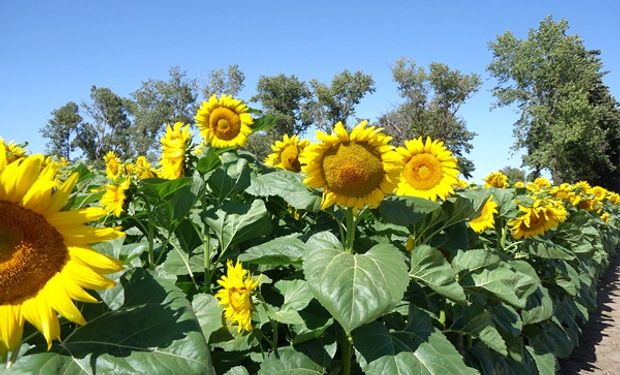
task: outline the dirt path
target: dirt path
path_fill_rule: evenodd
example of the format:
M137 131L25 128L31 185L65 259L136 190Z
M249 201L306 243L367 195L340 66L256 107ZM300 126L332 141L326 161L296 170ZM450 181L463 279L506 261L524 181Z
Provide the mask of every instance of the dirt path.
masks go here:
M588 374L620 375L620 253L613 258L609 268L602 277L599 284L597 297L598 309L590 315L590 320L584 328L580 344L569 358L560 361L561 375Z

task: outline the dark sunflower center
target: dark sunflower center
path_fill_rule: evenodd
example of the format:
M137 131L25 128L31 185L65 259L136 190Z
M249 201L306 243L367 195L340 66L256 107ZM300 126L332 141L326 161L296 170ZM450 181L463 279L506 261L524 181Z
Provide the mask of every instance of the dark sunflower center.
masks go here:
M246 288L230 288L228 292L229 292L229 296L230 304L234 311L238 313L245 311L249 311L251 308L250 292Z
M298 158L299 154L299 150L297 146L292 144L285 147L282 151L280 156L281 162L285 169L295 172L299 172L301 170L301 166Z
M412 187L419 190L428 190L433 188L441 182L443 175L442 165L439 159L433 155L424 153L415 155L405 164L404 173L405 178Z
M0 305L7 303L14 302L33 295L41 289L55 274L61 270L67 259L68 253L61 234L40 215L13 203L0 201Z
M338 194L354 197L361 197L370 193L379 187L384 177L384 171L381 157L377 151L366 145L365 144L352 143L341 144L327 152L322 161L323 173L329 189Z
M229 140L234 138L239 134L241 127L241 121L239 115L230 109L223 107L217 107L209 114L209 126L215 134L218 139Z

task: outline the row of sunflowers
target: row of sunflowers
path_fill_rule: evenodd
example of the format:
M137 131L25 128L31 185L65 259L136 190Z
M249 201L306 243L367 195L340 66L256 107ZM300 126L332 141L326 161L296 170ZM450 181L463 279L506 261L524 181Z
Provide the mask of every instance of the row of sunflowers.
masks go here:
M256 117L242 101L225 95L204 101L195 118L202 140L195 142L189 125L178 123L168 126L161 140L161 157L155 166L144 156L122 161L113 151L104 156L105 172L28 152L17 144L0 141L0 361L8 373L187 374L439 374L556 373L558 358L567 357L578 343L581 329L596 306L596 283L620 242L620 195L584 181L554 186L544 178L510 186L505 175L494 171L480 187L459 179L456 159L439 140L418 138L396 148L382 130L362 121L350 130L338 122L331 133L317 132L315 142L286 135L272 146L273 153L263 161L241 148L252 132L266 129L270 116Z

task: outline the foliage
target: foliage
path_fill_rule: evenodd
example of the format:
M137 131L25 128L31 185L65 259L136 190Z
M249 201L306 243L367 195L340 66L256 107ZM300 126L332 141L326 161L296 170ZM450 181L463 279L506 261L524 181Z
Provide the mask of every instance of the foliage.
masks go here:
M619 157L620 141L620 112L618 104L602 81L604 73L598 50L587 50L580 36L567 34L568 22L564 20L556 22L550 17L546 17L537 28L529 31L527 39L519 39L508 31L489 45L493 53L493 60L487 69L499 82L493 90L498 106L516 105L521 113L519 120L514 124L515 148L525 148L527 152L523 160L524 164L537 170L548 169L556 183L578 180L588 180L611 189L620 189Z
M52 112L52 117L44 127L40 129L40 133L43 137L48 139L47 148L47 153L62 157L69 161L71 160L71 154L79 144L83 142L80 138L81 134L78 131L83 119L79 113L79 108L77 104L73 102L68 103Z
M526 173L523 169L517 168L511 166L507 166L502 169L501 170L502 173L508 177L509 184L512 185L518 181L524 182L526 179Z
M210 72L207 80L204 84L202 91L204 99L206 100L216 93L218 95L225 94L232 96L238 96L239 92L245 87L245 74L240 69L238 65L228 65L226 72L224 69L215 69Z
M314 97L312 107L312 114L316 127L321 130L329 131L334 123L340 122L347 123L347 120L355 115L355 107L366 94L372 94L375 90L375 83L371 75L358 71L352 73L345 69L333 77L329 86L315 79L310 81Z
M381 116L379 122L394 139L395 143L401 143L407 139L429 136L434 139L438 139L444 142L449 150L457 156L461 173L467 178L471 177L474 167L473 163L463 155L472 149L471 141L476 134L468 130L464 120L456 115L463 103L478 90L481 83L480 78L477 74L464 74L456 70L451 70L447 65L439 63L431 63L427 72L423 67L418 67L412 59L400 58L392 67L393 80L397 83L399 92L405 102L393 110Z

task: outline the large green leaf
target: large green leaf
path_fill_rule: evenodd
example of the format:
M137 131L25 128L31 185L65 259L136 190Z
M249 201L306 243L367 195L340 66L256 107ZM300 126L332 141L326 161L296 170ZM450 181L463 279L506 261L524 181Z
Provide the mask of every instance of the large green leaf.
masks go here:
M191 374L214 374L207 344L189 302L172 281L158 279L144 269L135 269L123 274L119 286L102 293L106 304L86 305L84 313L89 323L75 331L60 343L55 343L49 352L37 348L25 354L13 367L13 373L42 374L56 373L71 374L108 374L131 373L158 374L180 373Z
M240 261L272 267L286 266L293 265L297 267L301 267L303 253L306 247L304 243L298 239L298 235L295 234L278 238L272 240L245 250L238 258Z
M451 265L446 260L440 251L427 245L423 245L413 248L411 258L411 269L409 273L413 279L426 285L438 293L456 302L465 303L467 300L463 288L455 281L455 272Z
M320 249L307 252L304 257L304 273L314 296L332 315L341 325L347 333L377 318L387 312L400 301L409 282L408 272L402 255L394 246L386 244L381 244L373 247L365 254L351 254L338 249Z
M432 325L431 319L426 312L413 306L406 328L401 331L392 332L380 322L376 321L357 329L353 333L353 340L358 360L365 374L370 375L417 375L478 374L475 370L466 366L460 354L445 336Z
M277 353L271 353L261 364L258 374L261 375L320 375L324 374L327 363L317 363L307 354L297 350L293 347L284 347L278 349Z
M205 338L208 343L211 334L224 326L223 319L223 310L214 296L209 294L198 294L193 297L192 306Z
M313 295L306 281L304 280L280 280L274 285L284 297L284 301L280 309L290 309L298 311L304 309L309 304L313 297Z
M213 170L207 182L211 192L210 196L216 198L218 202L223 202L232 192L240 192L246 189L250 183L250 170L247 159L238 157L234 152L228 152L221 155L222 166Z
M303 183L303 179L300 174L287 171L275 171L275 172L259 175L252 176L251 184L246 190L249 194L262 197L273 196L277 196L283 199L294 208L312 211L318 211L321 201L321 196L310 191Z
M267 234L271 231L271 223L269 219L267 210L263 201L259 200L255 200L251 205L239 202L226 202L217 211L208 213L206 221L210 228L214 231L222 249L224 252L232 243L237 243Z
M382 201L379 210L381 217L386 221L397 225L408 226L415 224L424 218L430 213L436 210L441 206L440 204L426 199L414 197L388 197Z
M525 309L521 310L521 317L523 321L523 324L534 324L549 319L553 313L553 304L547 289L541 286L536 291L527 297Z
M472 305L468 307L457 307L454 311L453 323L449 328L450 331L459 333L465 335L469 335L478 339L490 348L504 355L508 355L506 344L500 334L495 327L490 312L476 305Z

